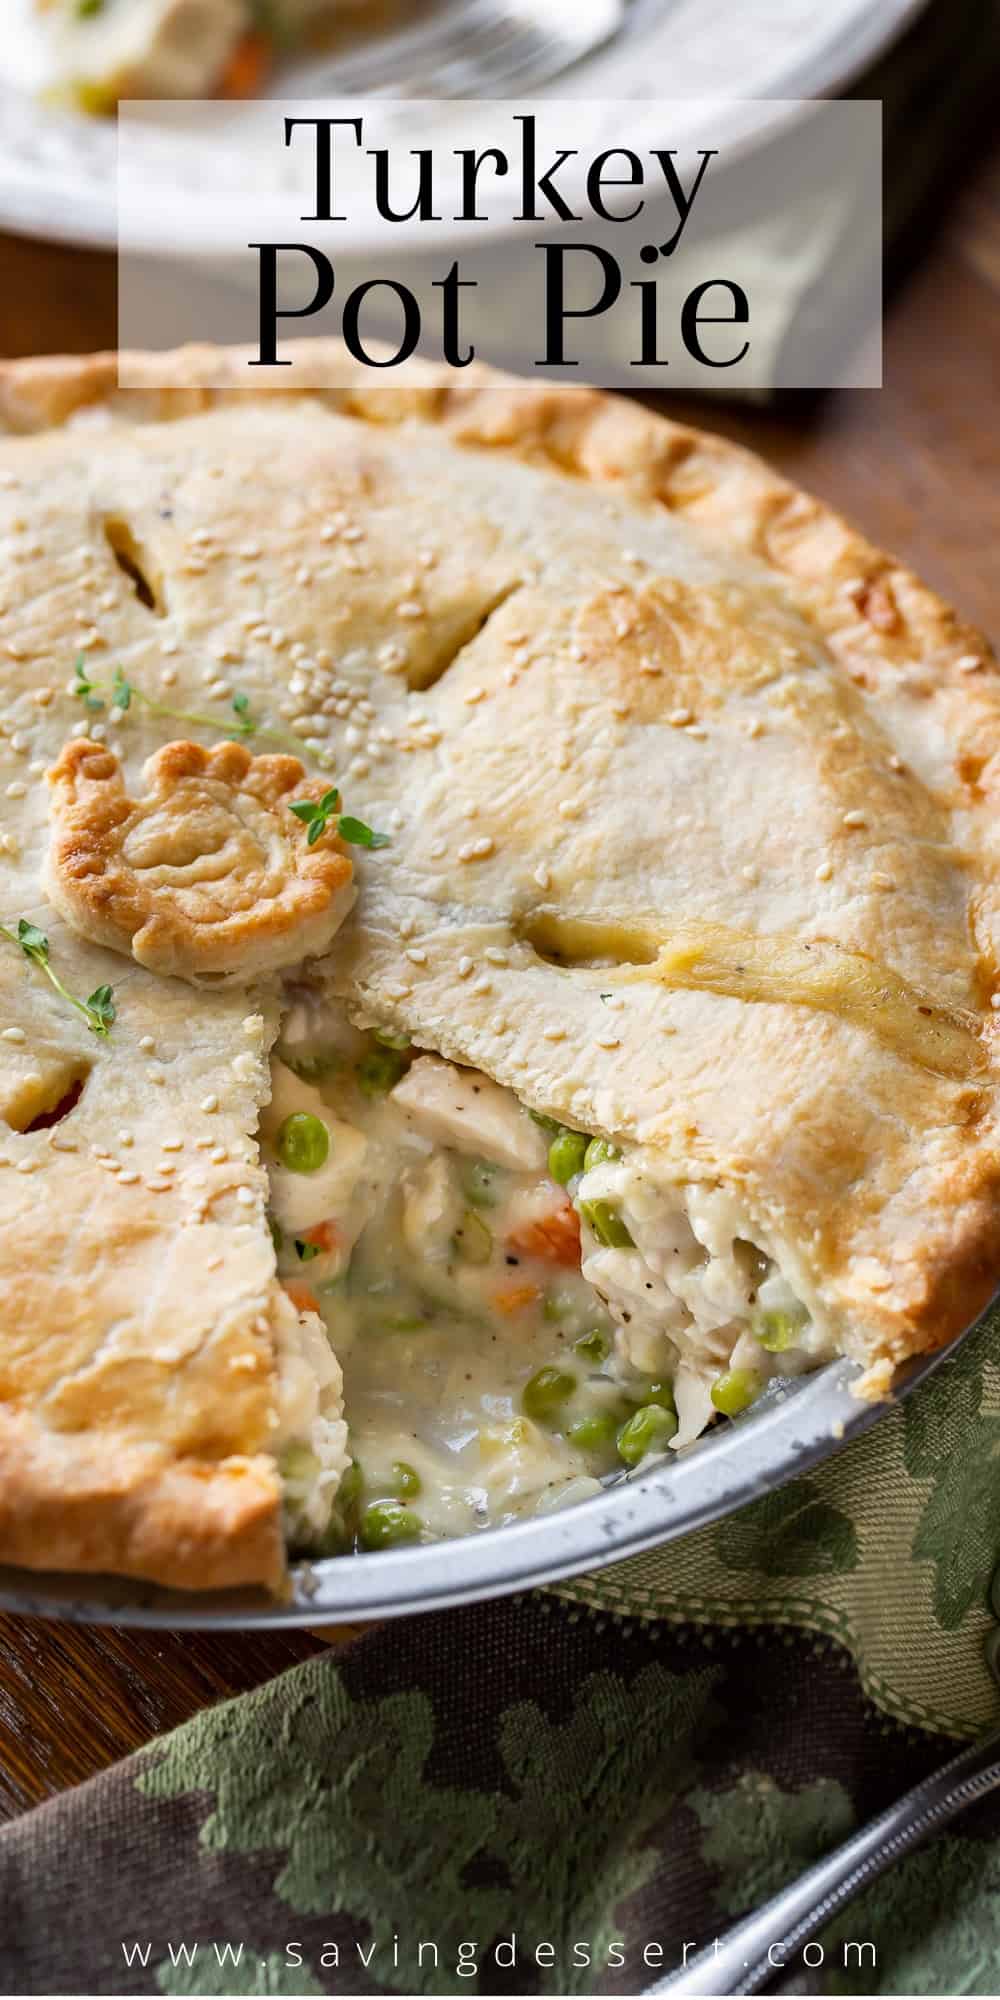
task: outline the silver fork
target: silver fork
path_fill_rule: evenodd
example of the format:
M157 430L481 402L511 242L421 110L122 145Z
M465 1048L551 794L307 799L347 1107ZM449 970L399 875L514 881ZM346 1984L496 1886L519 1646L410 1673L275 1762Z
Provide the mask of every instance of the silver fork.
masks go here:
M567 69L618 33L631 0L464 0L450 0L428 20L409 29L373 40L367 48L309 64L309 95L428 98L490 97L529 92ZM286 72L282 91L288 96L292 84Z
M955 1756L759 1909L690 1961L682 1971L666 1976L644 1990L647 1995L732 1995L757 1993L794 1959L795 1954L865 1886L962 1811L1000 1787L1000 1728L995 1728ZM1000 1635L992 1634L986 1652L994 1677L1000 1680ZM1000 1613L995 1578L994 1601Z

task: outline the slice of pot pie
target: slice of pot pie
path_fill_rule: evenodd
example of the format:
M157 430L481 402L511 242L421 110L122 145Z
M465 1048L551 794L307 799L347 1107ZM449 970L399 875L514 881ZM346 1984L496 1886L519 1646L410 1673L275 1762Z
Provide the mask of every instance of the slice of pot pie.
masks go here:
M906 1357L947 1342L988 1302L1000 1269L995 1057L997 678L987 646L910 575L746 453L601 394L475 379L306 393L245 386L245 356L230 356L231 390L202 386L219 358L188 351L183 389L118 392L114 358L13 364L0 372L3 881L0 1187L0 1558L30 1566L117 1571L186 1587L283 1581L287 1548L320 1553L462 1531L569 1500L749 1406L769 1382L848 1353L876 1395ZM310 857L321 863L326 905L297 909Z
M111 111L120 98L253 97L281 58L348 19L376 13L371 0L32 0L44 38L51 88L69 94L82 109L99 113Z

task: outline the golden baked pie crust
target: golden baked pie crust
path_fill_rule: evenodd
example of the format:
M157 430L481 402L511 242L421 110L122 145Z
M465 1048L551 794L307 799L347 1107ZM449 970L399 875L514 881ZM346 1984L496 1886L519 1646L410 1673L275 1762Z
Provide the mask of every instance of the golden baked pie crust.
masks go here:
M52 832L45 885L52 906L82 935L128 954L154 973L192 979L242 975L242 984L327 949L349 906L352 864L330 828L310 846L305 825L289 810L290 804L319 803L329 788L323 780L308 776L300 760L286 755L255 756L235 741L207 750L194 742L174 741L152 755L142 773L142 797L128 796L116 752L85 738L69 742L50 771Z
M384 1022L511 1085L530 1104L642 1148L663 1174L722 1183L738 1193L808 1301L879 1382L905 1356L946 1342L983 1306L996 1283L1000 1190L995 1129L996 813L1000 701L989 647L917 579L748 453L611 397L472 374L413 386L296 392L282 375L246 390L245 355L227 356L233 388L218 389L219 355L191 348L171 368L188 386L161 391L149 358L150 389L117 390L115 357L24 362L0 369L0 493L6 554L0 648L12 699L2 764L17 848L6 912L44 923L75 987L114 982L120 1018L100 1048L9 948L0 958L6 1018L27 1040L0 1044L23 1104L25 1063L90 1065L73 1123L4 1142L0 1283L4 1425L0 1555L37 1566L114 1569L196 1587L281 1574L269 1354L283 1301L266 1238L264 1177L252 1141L279 1001L274 991L199 998L197 1060L190 1049L190 993L81 942L50 916L38 888L47 837L41 759L52 762L81 715L63 691L78 645L102 686L115 663L186 705L213 670L264 712L276 686L311 681L292 720L329 742L349 806L378 824L394 809L393 847L358 864L362 893L325 970L357 1019ZM103 531L123 514L167 579L166 615L140 604ZM605 927L601 975L545 942L567 917ZM168 725L133 718L115 739L133 769L168 736ZM954 1024L948 1059L938 1060L909 1007ZM159 1170L179 1125L188 1148L173 1173ZM743 936L754 938L761 991L748 988ZM690 946L695 924L710 928L711 952Z

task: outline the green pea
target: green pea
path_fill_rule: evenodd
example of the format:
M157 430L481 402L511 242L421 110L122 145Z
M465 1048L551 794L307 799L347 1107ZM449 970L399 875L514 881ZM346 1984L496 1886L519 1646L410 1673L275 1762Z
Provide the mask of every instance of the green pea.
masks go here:
M345 1470L337 1490L336 1505L346 1514L352 1510L360 1498L364 1483L362 1468L358 1462L352 1460Z
M611 1342L607 1333L601 1327L595 1327L582 1335L574 1341L574 1351L582 1357L596 1366L600 1366L608 1357L611 1351Z
M419 1539L423 1529L421 1518L396 1499L381 1499L370 1502L363 1511L359 1524L358 1537L361 1547L367 1551L376 1551Z
M571 1178L582 1172L587 1148L586 1136L564 1127L552 1140L548 1153L548 1169L551 1176L559 1185L565 1186Z
M808 1317L804 1309L797 1308L790 1311L776 1310L762 1310L753 1315L750 1329L760 1344L766 1351L776 1353L783 1352L797 1344L807 1323Z
M592 1138L588 1144L584 1161L584 1170L588 1172L595 1167L608 1161L615 1161L621 1158L620 1150L609 1141L602 1138Z
M321 1119L308 1112L294 1112L282 1123L277 1136L277 1150L280 1161L290 1171L306 1174L315 1172L325 1164L329 1153L329 1131Z
M576 1420L570 1427L567 1433L568 1440L582 1452L608 1452L614 1445L619 1424L619 1418L611 1411L601 1411Z
M411 1046L410 1039L406 1034L382 1028L378 1028L373 1031L375 1041L382 1047L398 1052L408 1051Z
M460 1175L467 1198L475 1207L493 1207L496 1202L496 1182L499 1169L488 1161L475 1160L460 1162Z
M642 1387L642 1401L644 1405L656 1405L668 1411L672 1416L676 1417L676 1406L673 1385L668 1382L664 1382L654 1379Z
M575 1377L548 1365L538 1370L525 1385L521 1397L521 1406L526 1416L540 1422L551 1422L557 1411L572 1395L577 1385Z
M294 1241L295 1252L299 1260L303 1262L311 1261L320 1255L319 1246L297 1238Z
M422 1481L416 1469L406 1461L394 1461L392 1467L392 1480L394 1493L401 1500L416 1498L422 1490Z
M560 1133L564 1128L559 1121L528 1107L531 1119L544 1131L554 1136Z
M293 1052L288 1052L279 1047L279 1053L282 1061L303 1081L316 1082L329 1076L338 1068L341 1062L340 1051L326 1051L309 1055Z
M634 1467L651 1451L661 1449L675 1436L678 1426L676 1415L657 1404L647 1404L639 1409L620 1429L617 1439L617 1448L620 1457L627 1466Z
M356 1076L359 1087L366 1096L373 1098L386 1095L398 1081L406 1066L403 1052L392 1048L379 1047L363 1058L356 1068Z
M748 1408L760 1394L763 1386L763 1378L756 1371L744 1369L730 1369L720 1373L712 1385L710 1393L713 1405L721 1413L729 1417L735 1417Z
M465 1211L451 1241L456 1254L463 1262L476 1266L482 1266L490 1262L493 1250L493 1236L486 1224L476 1212L472 1209Z
M579 1204L580 1214L588 1224L598 1243L604 1247L633 1247L633 1239L625 1223L616 1209L606 1200L583 1201Z

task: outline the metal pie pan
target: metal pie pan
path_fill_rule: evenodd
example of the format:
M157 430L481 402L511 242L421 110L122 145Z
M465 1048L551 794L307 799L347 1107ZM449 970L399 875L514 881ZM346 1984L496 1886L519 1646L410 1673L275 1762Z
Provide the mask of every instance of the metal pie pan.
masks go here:
M707 1435L690 1449L642 1474L618 1479L598 1495L562 1510L435 1544L294 1565L289 1596L279 1603L261 1591L176 1593L130 1580L48 1574L0 1567L0 1609L65 1621L159 1628L296 1627L379 1619L475 1602L590 1572L714 1523L823 1461L879 1421L890 1403L867 1403L850 1392L860 1372L854 1363L835 1361L814 1374L772 1386L750 1414ZM956 1350L955 1344L900 1371L893 1396L906 1395ZM962 1338L982 1324L983 1314Z

